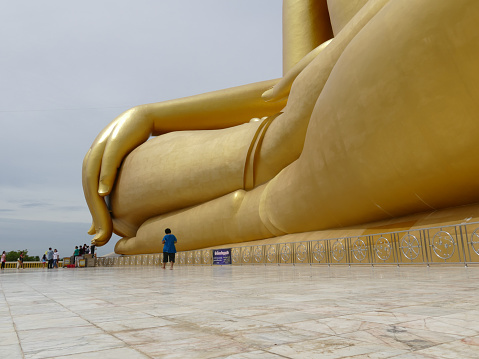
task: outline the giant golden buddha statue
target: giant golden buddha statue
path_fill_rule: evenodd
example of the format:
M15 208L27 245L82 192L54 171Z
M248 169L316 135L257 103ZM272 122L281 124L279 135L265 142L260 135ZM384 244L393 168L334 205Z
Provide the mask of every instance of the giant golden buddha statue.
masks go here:
M98 135L86 156L83 165L83 188L93 219L90 234L96 234L92 242L99 246L107 243L113 231L123 237L116 245L115 252L124 254L161 252L161 239L164 228L172 228L179 237L178 250L187 250L343 227L479 202L479 148L476 135L479 131L479 30L479 0L283 0L284 74L282 78L165 102L138 106L120 115ZM110 211L105 203L106 195L111 205Z

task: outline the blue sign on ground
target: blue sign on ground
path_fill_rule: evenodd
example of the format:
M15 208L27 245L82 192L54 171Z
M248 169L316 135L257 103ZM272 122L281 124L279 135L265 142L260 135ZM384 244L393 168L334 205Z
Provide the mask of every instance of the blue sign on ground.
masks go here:
M231 264L231 249L219 249L217 250L213 250L213 264L216 265L226 265Z

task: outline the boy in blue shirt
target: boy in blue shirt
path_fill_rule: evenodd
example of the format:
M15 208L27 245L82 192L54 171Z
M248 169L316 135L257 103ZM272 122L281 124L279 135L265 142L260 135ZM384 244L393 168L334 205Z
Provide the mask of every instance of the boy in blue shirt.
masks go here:
M166 235L164 236L162 240L162 244L164 244L163 251L163 262L162 267L164 270L167 262L171 262L171 265L170 270L173 270L173 267L175 260L176 249L175 244L177 241L176 237L172 234L170 229L166 227L165 231Z

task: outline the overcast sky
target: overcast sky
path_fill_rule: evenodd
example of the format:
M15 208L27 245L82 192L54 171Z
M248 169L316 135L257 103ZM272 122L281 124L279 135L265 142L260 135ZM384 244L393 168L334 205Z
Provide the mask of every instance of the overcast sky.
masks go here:
M59 250L62 256L71 255L75 245L90 243L91 237L86 233L92 221L83 196L81 181L81 169L83 157L99 131L124 110L139 104L157 102L274 78L281 77L281 0L71 0L2 0L0 7L0 251L28 249L30 255L40 255L50 246ZM99 248L100 256L112 252L118 237L114 237L106 246Z

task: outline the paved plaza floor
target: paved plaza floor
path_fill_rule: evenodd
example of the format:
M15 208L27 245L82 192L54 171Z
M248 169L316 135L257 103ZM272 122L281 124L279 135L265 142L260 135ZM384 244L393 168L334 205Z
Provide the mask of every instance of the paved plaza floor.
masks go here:
M178 267L172 271L154 267L6 270L0 274L0 358L129 358L232 358L236 359L305 358L479 358L479 267L414 267L280 266L206 266L202 267Z

